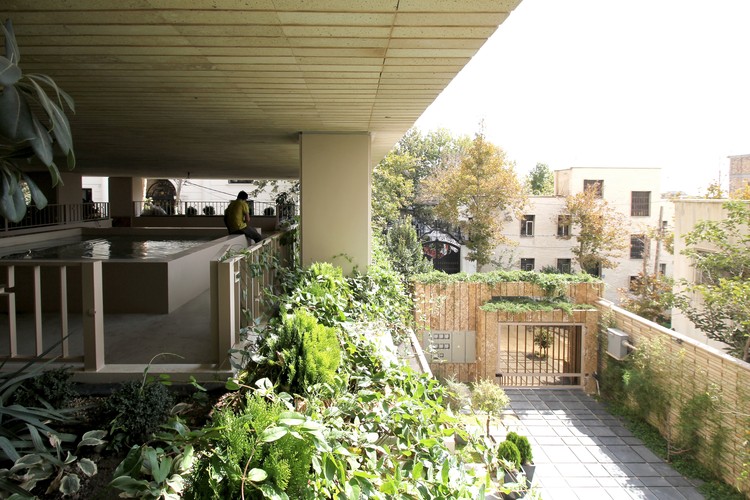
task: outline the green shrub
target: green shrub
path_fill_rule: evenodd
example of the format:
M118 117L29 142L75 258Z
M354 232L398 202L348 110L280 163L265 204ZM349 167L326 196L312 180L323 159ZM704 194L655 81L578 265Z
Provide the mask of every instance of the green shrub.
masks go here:
M16 391L13 396L14 403L22 406L31 407L39 407L43 406L42 402L48 403L51 407L60 409L67 407L70 402L77 394L74 388L74 384L71 380L72 374L69 368L62 367L42 372L32 378L27 379L23 383Z
M521 455L517 446L512 441L505 440L498 445L497 457L501 465L506 471L513 470L519 470L521 465Z
M173 398L165 385L155 382L128 381L124 383L112 394L107 398L103 405L104 417L111 421L111 434L118 437L128 445L142 443L148 440L151 435L158 430L159 426L167 421L173 404ZM119 444L114 442L115 447Z
M296 430L297 436L288 431L278 440L268 436L273 432L284 427L277 427L286 419L295 419L305 426L306 419L298 414L291 414L279 400L271 401L256 393L252 393L247 396L244 406L236 411L226 407L217 412L212 426L216 431L207 449L203 452L188 481L191 487L185 493L186 499L239 498L260 499L271 493L273 498L281 498L280 494L285 493L288 498L307 498L308 481L310 477L314 445L310 438Z
M533 463L533 456L531 446L529 441L527 437L523 436L511 431L506 435L506 441L509 441L515 444L520 454L520 460L521 464L529 464Z
M254 358L254 364L248 367L252 379L269 378L274 384L278 384L282 390L305 395L307 387L313 384L326 383L333 386L336 375L341 359L341 348L335 328L329 327L319 323L310 311L300 308L282 317L281 324L271 333L266 336L259 350L259 355Z

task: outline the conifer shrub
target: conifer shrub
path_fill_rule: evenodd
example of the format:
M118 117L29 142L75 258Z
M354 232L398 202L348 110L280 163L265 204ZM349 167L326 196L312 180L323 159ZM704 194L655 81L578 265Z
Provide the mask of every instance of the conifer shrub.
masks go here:
M218 410L211 426L216 432L209 437L210 444L202 454L188 481L190 486L184 498L191 499L222 498L238 498L255 499L271 497L276 498L305 498L310 496L306 494L310 477L314 444L302 435L296 436L288 433L279 439L269 441L267 430L276 427L288 412L286 407L278 400L272 401L254 391L247 395L244 405L238 410L227 407ZM265 471L259 475L251 476L249 471Z
M506 435L506 441L509 441L515 444L519 451L520 455L520 460L521 464L529 464L533 463L533 455L530 443L527 437L523 436L511 431Z
M498 447L497 456L503 468L507 470L519 470L521 465L521 455L517 446L512 441L504 440Z

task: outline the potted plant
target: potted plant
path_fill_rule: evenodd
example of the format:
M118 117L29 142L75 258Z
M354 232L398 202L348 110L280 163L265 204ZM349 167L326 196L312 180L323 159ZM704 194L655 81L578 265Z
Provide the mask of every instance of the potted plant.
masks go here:
M483 379L473 384L471 399L471 405L472 409L487 413L486 428L487 437L491 437L490 430L491 417L494 412L498 414L509 405L510 400L502 388L490 380Z
M533 337L533 344L539 348L539 358L544 359L546 358L549 347L551 347L554 339L554 334L552 330L546 327L542 327L535 330Z
M510 499L515 499L520 498L522 494L521 490L525 489L525 482L521 476L521 455L519 450L515 443L506 439L498 445L496 456L499 466L497 473L498 478L502 478L502 485L501 490L503 498Z
M506 441L514 443L519 451L520 455L521 468L523 471L526 478L527 486L530 486L534 476L536 466L533 462L533 455L530 443L527 437L518 434L514 432L509 432L506 437Z

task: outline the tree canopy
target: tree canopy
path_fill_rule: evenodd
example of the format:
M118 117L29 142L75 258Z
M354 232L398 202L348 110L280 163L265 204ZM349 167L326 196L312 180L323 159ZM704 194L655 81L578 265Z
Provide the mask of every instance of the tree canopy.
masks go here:
M552 171L547 164L537 163L535 167L527 175L526 180L526 184L529 190L532 195L554 195L554 177Z
M598 196L598 189L594 185L584 191L567 197L562 215L568 216L573 230L573 236L578 244L571 249L580 268L589 274L598 275L601 269L614 268L618 265L617 259L622 256L627 244L622 227L626 227L624 215L609 206L607 202Z
M692 260L698 277L694 283L681 282L683 288L677 303L680 310L711 339L727 343L730 353L746 361L750 361L750 207L744 201L730 201L723 204L727 217L719 221L701 221L685 236L686 248L682 253ZM702 299L696 303L695 297Z
M435 214L442 220L460 227L469 238L464 243L468 249L467 259L475 261L481 266L490 263L492 252L496 244L509 242L502 234L505 219L504 214L509 212L518 215L526 202L525 190L519 181L512 162L508 161L503 150L485 139L484 133L480 131L475 136L465 153L458 161L453 162L443 161L439 170L434 170L424 184L424 197L434 203Z

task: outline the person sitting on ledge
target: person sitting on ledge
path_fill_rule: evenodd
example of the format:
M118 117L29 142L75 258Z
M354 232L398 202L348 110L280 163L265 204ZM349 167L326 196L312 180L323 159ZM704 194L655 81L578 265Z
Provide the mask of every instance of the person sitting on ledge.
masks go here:
M231 202L226 209L224 213L224 222L230 234L244 234L248 239L250 244L256 243L262 240L263 236L257 231L249 225L250 221L250 212L248 204L248 194L244 191L240 191L237 196L237 199Z

